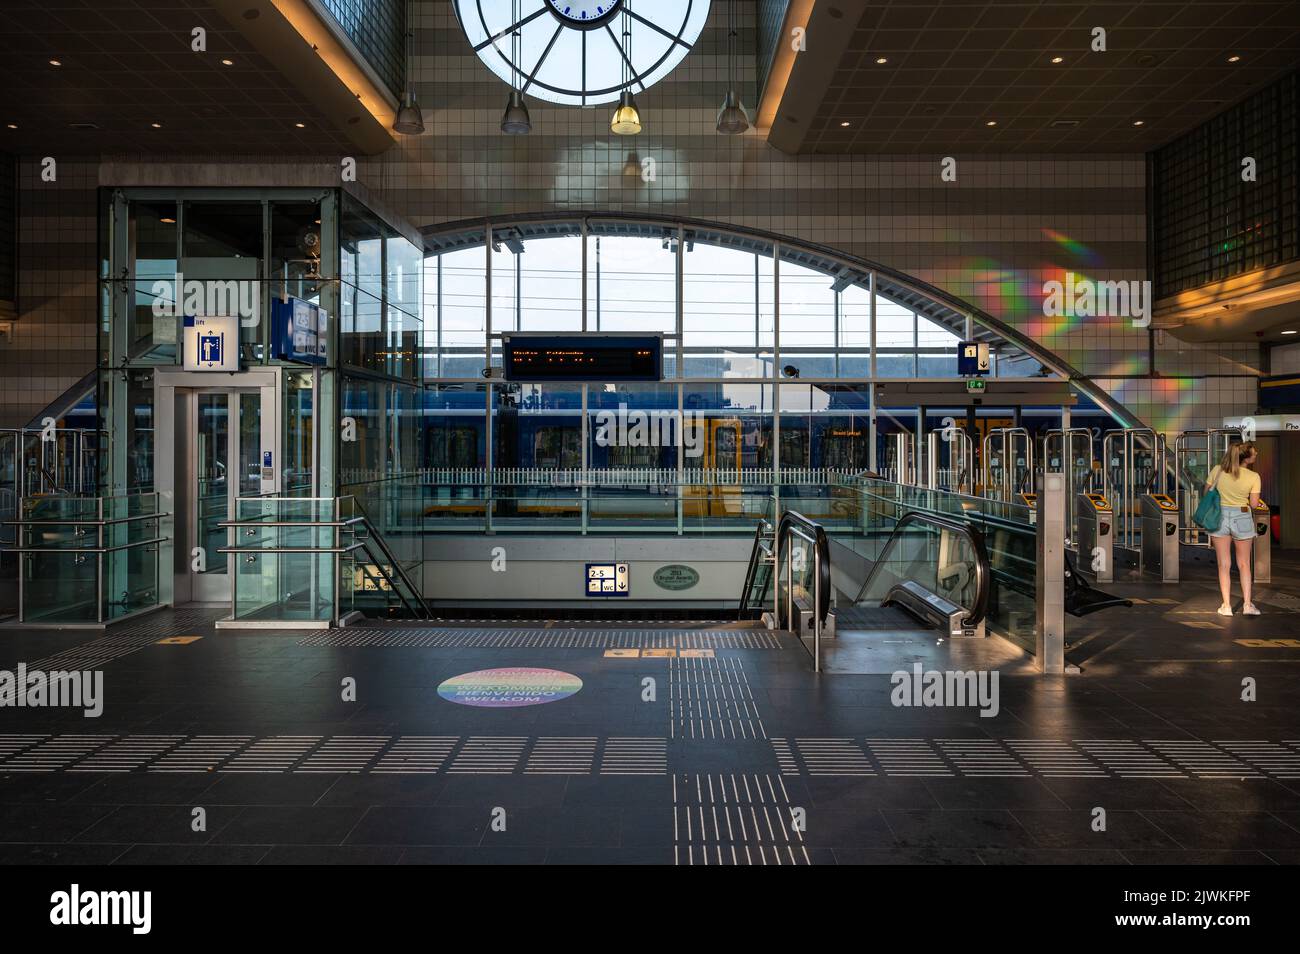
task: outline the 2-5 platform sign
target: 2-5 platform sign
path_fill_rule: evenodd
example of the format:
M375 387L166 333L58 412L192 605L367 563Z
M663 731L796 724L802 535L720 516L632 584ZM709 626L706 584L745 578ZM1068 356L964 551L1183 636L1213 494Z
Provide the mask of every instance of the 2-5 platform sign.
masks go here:
M629 571L627 563L587 563L586 568L586 584L585 593L586 597L608 598L629 597Z

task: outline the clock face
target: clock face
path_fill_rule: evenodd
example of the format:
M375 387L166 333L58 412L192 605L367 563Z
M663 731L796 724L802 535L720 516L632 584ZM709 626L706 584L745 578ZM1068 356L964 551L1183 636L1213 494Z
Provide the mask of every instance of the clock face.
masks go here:
M474 52L499 79L519 90L523 95L556 103L587 106L616 102L624 90L639 94L669 74L694 47L708 18L711 0L659 0L637 3L626 0L452 0L452 6Z
M622 4L622 0L547 0L547 5L553 14L564 23L582 29L591 29L608 22L618 11Z

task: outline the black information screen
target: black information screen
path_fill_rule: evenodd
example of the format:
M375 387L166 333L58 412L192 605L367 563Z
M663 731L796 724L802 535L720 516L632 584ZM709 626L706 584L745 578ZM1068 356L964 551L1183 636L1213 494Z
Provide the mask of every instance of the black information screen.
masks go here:
M638 336L597 335L506 335L503 342L504 374L506 380L523 382L560 381L610 382L615 381L658 381L662 379L662 338L654 335Z

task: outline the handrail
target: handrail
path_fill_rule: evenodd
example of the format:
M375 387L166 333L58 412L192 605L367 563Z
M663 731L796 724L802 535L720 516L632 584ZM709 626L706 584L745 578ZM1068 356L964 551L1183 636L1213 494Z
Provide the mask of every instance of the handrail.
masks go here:
M374 567L385 580L389 582L390 588L398 597L404 606L415 618L428 619L429 615L427 608L402 568L381 543L381 550L385 551L386 558L390 560L392 568L398 573L404 584L410 590L414 605L399 588L392 585L392 581L382 563L376 559L368 544L368 541L359 541L359 545L363 548L371 560ZM370 577L369 569L363 566L363 573ZM377 536L371 539L379 540Z
M0 525L23 526L110 526L163 518L173 516L168 511L159 513L141 514L108 520L102 519L81 519L77 518L38 520L27 520L23 519L0 521Z
M7 547L3 548L4 552L21 553L70 553L87 554L92 553L99 554L117 552L147 545L154 545L169 541L171 537L158 537L148 540L132 541L112 547Z
M775 542L776 546L776 558L779 564L782 540L793 532L798 532L801 537L814 546L815 552L815 562L819 571L815 585L820 591L819 605L815 609L818 621L824 622L830 610L830 560L828 539L821 525L797 512L787 510L782 514L777 526Z
M367 552L369 552L369 543L373 541L420 606L420 611L416 612L412 609L403 595L398 593L399 597L418 618L429 618L428 610L420 596L420 591L410 579L402 566L368 518L362 515L362 523L371 534L361 542L367 544Z
M755 534L738 609L738 618L744 619L744 614L748 611L751 592L758 572L758 562L762 549L761 544L766 532L772 528L766 518L759 518L756 527Z
M964 626L974 627L985 621L990 597L991 568L983 532L961 521L921 511L909 511L899 519L854 600L855 605L862 600L876 576L887 561L887 557L905 526L918 522L935 526L957 533L967 538L975 552L976 594L975 604L969 616L962 621Z

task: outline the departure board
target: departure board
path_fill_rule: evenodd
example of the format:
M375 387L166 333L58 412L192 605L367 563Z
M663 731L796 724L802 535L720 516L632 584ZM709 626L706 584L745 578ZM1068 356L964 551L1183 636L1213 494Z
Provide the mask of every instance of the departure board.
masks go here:
M504 376L506 380L522 382L566 381L572 382L657 381L662 380L663 342L661 335L622 335L608 334L558 335L529 333L503 335Z

